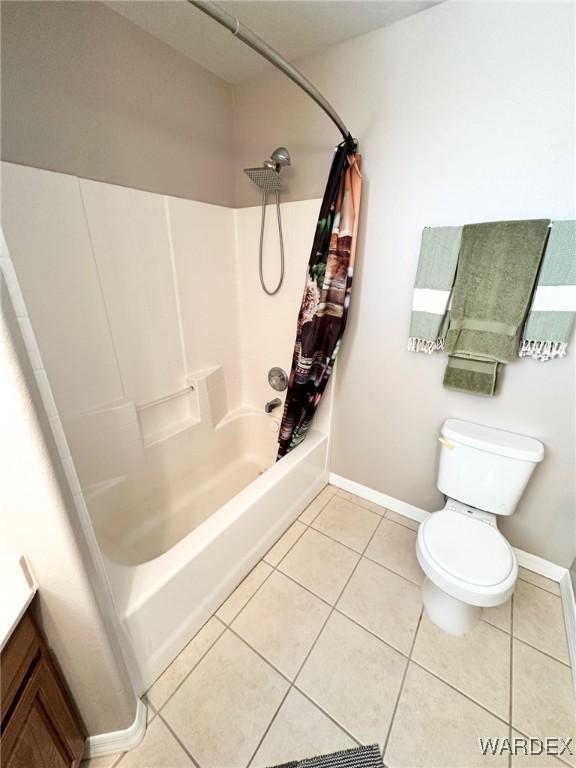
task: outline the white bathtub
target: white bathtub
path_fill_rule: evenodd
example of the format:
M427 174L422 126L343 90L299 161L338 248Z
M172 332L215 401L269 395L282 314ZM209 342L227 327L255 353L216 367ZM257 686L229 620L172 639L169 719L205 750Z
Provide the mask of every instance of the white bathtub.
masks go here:
M271 429L271 418L261 413L243 413L227 420L213 431L214 439L203 445L203 460L190 468L190 472L172 481L169 489L139 509L93 516L96 532L106 561L117 610L129 643L138 661L140 679L135 681L141 694L148 688L283 532L327 482L327 435L312 429L304 442L279 462L275 463L276 435Z

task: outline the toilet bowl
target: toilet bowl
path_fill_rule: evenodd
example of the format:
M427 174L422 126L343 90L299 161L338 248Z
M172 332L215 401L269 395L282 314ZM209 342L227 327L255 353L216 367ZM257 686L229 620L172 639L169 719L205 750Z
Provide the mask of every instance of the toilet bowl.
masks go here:
M438 626L450 634L459 635L470 631L480 619L483 608L496 606L506 602L513 592L518 573L518 566L515 554L508 542L497 528L495 516L449 499L444 509L431 514L419 527L416 549L419 563L426 576L423 586L423 601L428 616Z
M419 563L426 576L422 589L423 602L428 617L438 626L450 634L459 635L470 631L480 619L483 608L496 606L505 602L513 592L518 573L518 565L514 551L497 526L497 516L512 515L537 464L543 459L544 447L538 440L502 430L449 418L443 425L439 439L441 446L437 486L448 498L443 510L430 514L420 525L417 538L416 552Z

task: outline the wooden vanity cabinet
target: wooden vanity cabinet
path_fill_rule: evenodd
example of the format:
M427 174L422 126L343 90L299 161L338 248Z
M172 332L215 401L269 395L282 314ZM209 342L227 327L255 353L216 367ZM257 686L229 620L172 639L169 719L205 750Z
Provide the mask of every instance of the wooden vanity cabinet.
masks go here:
M0 751L2 768L78 768L84 751L85 731L29 609L24 615L0 655L1 694L0 725Z

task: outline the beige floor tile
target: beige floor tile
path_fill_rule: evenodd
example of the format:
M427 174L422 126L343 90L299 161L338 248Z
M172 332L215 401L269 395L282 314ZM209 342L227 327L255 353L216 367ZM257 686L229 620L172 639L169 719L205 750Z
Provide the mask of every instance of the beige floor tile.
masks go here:
M324 508L312 524L314 528L326 534L348 546L358 552L362 553L381 519L379 515L338 496L334 496Z
M412 530L417 531L419 526L418 522L404 515L399 514L391 510L386 509L385 518L411 529Z
M576 704L570 668L521 642L514 640L513 651L513 686L512 725L527 736L539 738L549 737L572 738L576 744ZM576 766L576 755L565 760Z
M365 499L350 492L341 489L337 489L338 495L345 499L376 513L382 516L386 513L386 509L380 505Z
M517 747L512 757L512 766L518 766L518 768L561 768L564 764L561 760L550 754L546 754L544 745L536 741L532 747L529 739L513 729L512 734L512 748ZM558 751L564 748L560 745ZM543 754L538 754L541 750ZM513 741L517 739L516 743Z
M487 622L509 633L511 629L511 620L512 598L503 603L503 604L493 607L483 609L482 614L482 619Z
M295 521L269 551L263 559L272 566L276 566L306 530L306 526L299 521Z
M273 569L268 563L261 561L254 568L221 606L216 613L216 616L226 624L230 624L270 574Z
M193 762L172 734L160 717L156 717L147 729L146 733L142 742L137 748L126 753L118 763L119 768L178 768L193 766Z
M335 494L337 490L334 486L327 485L315 498L302 513L299 518L302 523L309 525L315 518L328 502Z
M560 595L560 587L559 583L520 566L519 571L519 578L532 584L548 591L558 596Z
M419 585L423 583L424 575L418 563L416 553L416 532L384 518L366 550L365 555Z
M232 628L278 669L292 680L318 635L330 611L329 606L308 591L280 573L274 572L232 624Z
M162 714L197 761L204 768L245 768L285 694L289 684L281 676L242 641L227 630L182 685L165 707Z
M514 636L568 664L569 657L562 605L560 598L540 588L523 581L519 580L516 586L513 602L513 632Z
M510 636L485 622L481 622L467 635L456 637L448 634L437 627L424 615L420 624L411 658L497 715L508 721L509 713L510 667Z
M306 693L361 743L378 743L383 746L402 681L407 659L341 614L333 612L295 684Z
M337 599L359 559L359 555L335 541L309 528L294 546L279 565L279 569L328 602L334 603Z
M386 641L405 654L409 652L416 630L422 606L420 588L377 564L363 558L358 566L337 605L338 609Z
M80 765L80 768L113 768L119 760L123 753L120 752L112 754L83 760Z
M323 713L296 690L292 689L283 703L250 768L264 768L294 760L302 759L357 746L355 742Z
M203 627L169 666L147 692L146 697L154 709L159 710L177 687L185 678L194 666L219 637L224 630L223 624L213 616Z
M398 705L384 759L388 768L478 768L486 766L508 766L508 755L483 757L479 738L508 738L508 726L435 677L411 663L409 667Z

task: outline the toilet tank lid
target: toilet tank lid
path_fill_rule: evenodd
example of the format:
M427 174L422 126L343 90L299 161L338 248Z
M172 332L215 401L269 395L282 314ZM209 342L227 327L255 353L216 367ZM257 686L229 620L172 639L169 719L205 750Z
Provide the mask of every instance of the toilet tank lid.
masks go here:
M441 431L443 436L455 442L473 447L488 452L516 459L538 463L544 458L544 445L536 439L511 432L456 419L446 419Z

